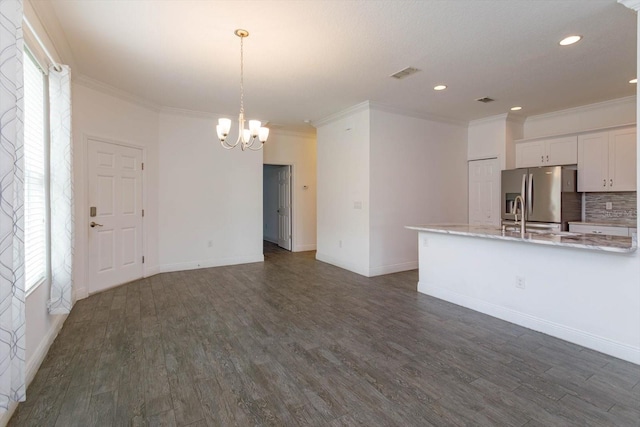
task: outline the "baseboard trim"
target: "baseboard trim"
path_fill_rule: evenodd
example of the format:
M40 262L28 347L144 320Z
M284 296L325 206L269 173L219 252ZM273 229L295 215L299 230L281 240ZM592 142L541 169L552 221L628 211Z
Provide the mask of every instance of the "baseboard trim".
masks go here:
M604 353L640 365L640 348L621 343L610 339L540 318L491 303L441 287L429 283L419 282L418 287L419 292L492 316L518 325L540 332Z
M64 323L68 316L67 313L63 315L52 315L53 318L52 325L45 337L41 340L39 345L32 357L31 360L27 361L25 374L26 378L26 385L30 384L45 358L52 344L62 328Z
M264 255L262 254L243 257L221 258L209 260L190 262L167 264L158 266L158 272L161 273L190 270L215 267L260 262L264 262Z
M27 388L35 377L50 348L61 329L68 315L54 315L52 325L47 333L40 342L38 347L30 360L26 362L25 373L25 380ZM0 415L0 426L6 426L14 413L18 406L18 403L12 402L9 406L8 410Z
M75 291L74 295L75 297L75 301L81 300L87 298L89 295L87 288L83 286L84 287L78 287Z
M361 275L367 277L369 273L368 268L358 266L354 264L346 263L336 258L317 252L316 255L316 260L327 263L338 267Z
M263 236L263 240L276 244L278 244L278 240L277 237L275 237Z
M316 244L309 244L305 245L296 245L293 251L294 252L313 251L317 249L317 248Z
M414 261L382 266L369 269L369 277L390 274L399 272L413 270L418 269L418 260Z
M157 266L152 266L145 269L143 277L150 277L160 273L160 267L156 265Z

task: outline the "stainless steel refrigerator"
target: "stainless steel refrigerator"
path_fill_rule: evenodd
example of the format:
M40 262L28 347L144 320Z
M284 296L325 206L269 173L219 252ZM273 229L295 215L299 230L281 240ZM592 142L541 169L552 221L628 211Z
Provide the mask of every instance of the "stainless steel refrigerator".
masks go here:
M548 229L560 231L566 231L568 227L568 221L580 221L582 214L582 199L581 194L577 192L577 172L574 166L552 166L548 167L526 168L502 171L501 199L502 225L514 224L516 212L519 220L522 214L519 202L517 212L515 208L515 200L518 195L522 196L525 203L524 217L528 228Z

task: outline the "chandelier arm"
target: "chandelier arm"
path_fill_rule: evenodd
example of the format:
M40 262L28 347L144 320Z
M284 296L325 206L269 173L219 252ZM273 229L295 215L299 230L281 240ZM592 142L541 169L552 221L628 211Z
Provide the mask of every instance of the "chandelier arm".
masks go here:
M226 140L222 140L220 141L223 148L228 149L232 149L236 147L238 145L239 141L236 141L236 143L232 144L227 143Z
M264 145L263 141L262 143L261 141L259 146L257 147L259 148L253 148L253 141L252 143L248 148L253 151L259 151L263 149ZM255 139L254 137L254 141L255 143Z

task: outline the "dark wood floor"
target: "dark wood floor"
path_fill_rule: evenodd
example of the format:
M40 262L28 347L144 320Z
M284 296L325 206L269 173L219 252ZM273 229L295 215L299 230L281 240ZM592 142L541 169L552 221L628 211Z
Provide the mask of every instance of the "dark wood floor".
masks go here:
M285 426L444 426L448 425L549 426L637 426L640 422L640 367L415 292L417 271L368 279L314 260L314 252L292 254L267 244L263 263L163 274L125 285L78 302L28 391L28 400L20 405L9 426L173 426L245 426L262 425Z

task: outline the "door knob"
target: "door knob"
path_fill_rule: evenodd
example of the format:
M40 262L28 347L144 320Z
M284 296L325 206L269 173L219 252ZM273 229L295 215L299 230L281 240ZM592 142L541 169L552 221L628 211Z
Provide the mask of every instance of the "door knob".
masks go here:
M97 223L93 221L89 224L91 225L89 226L93 228L97 226L101 227L104 225L100 224Z

